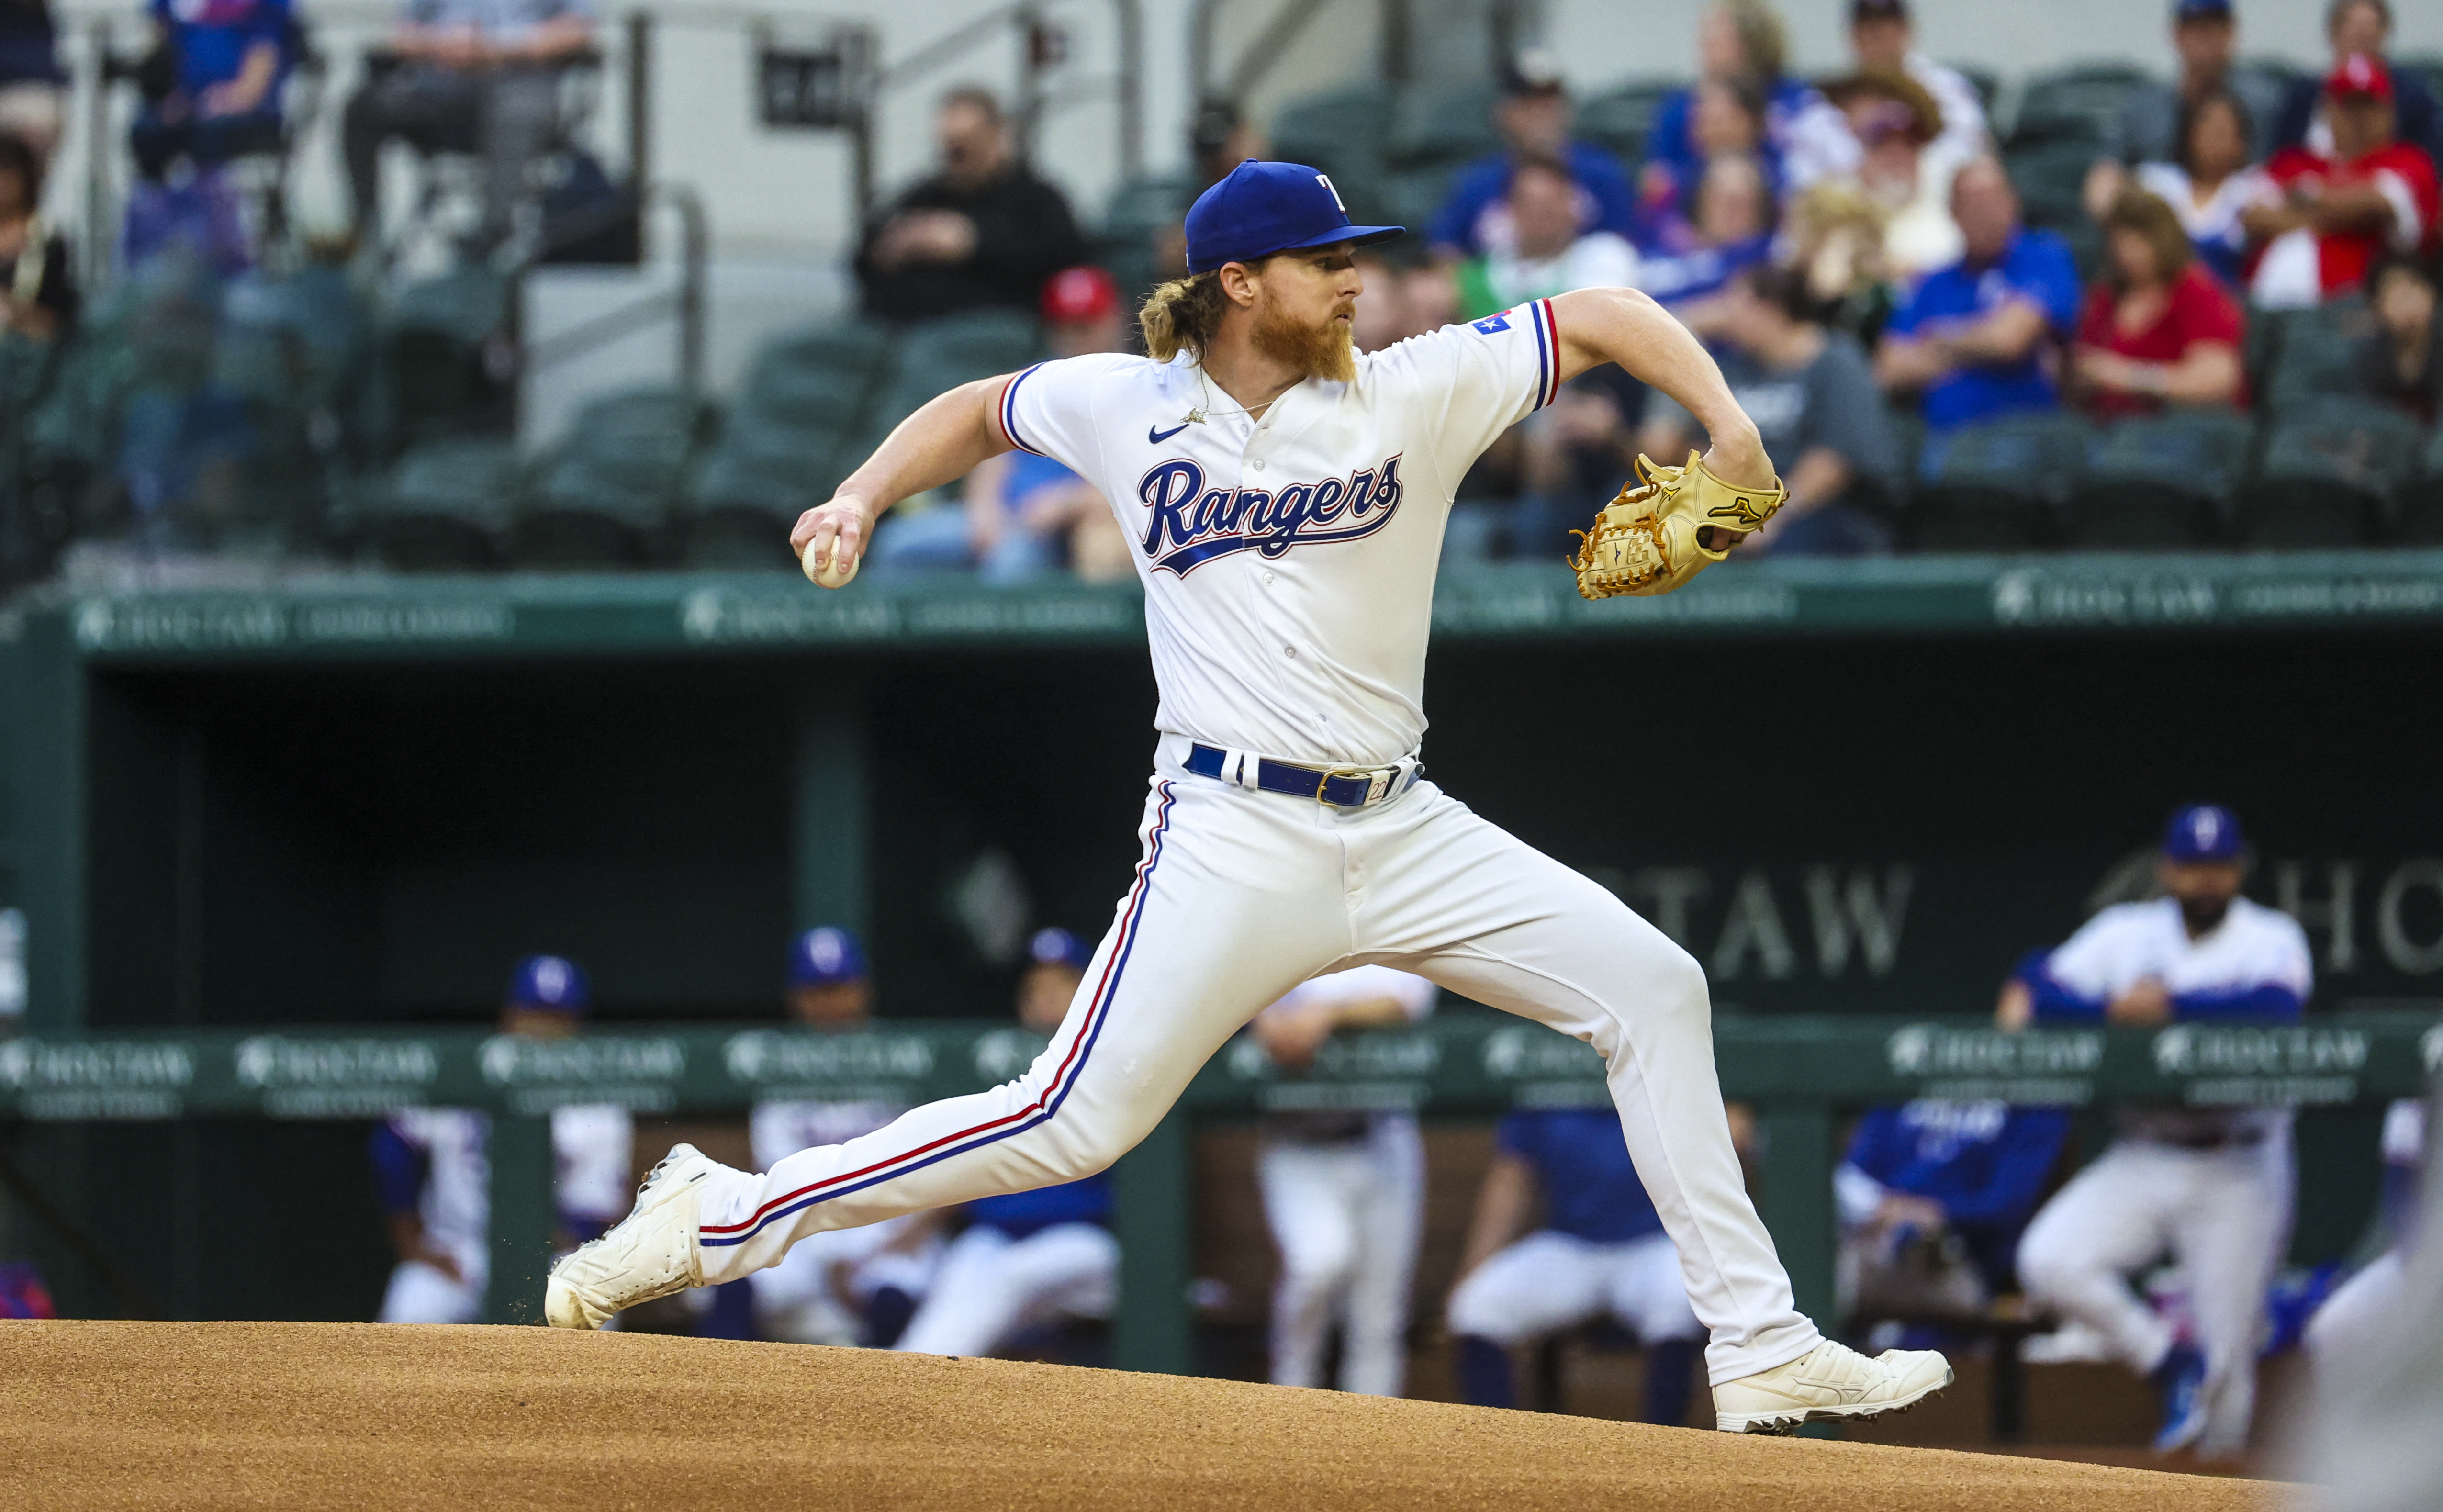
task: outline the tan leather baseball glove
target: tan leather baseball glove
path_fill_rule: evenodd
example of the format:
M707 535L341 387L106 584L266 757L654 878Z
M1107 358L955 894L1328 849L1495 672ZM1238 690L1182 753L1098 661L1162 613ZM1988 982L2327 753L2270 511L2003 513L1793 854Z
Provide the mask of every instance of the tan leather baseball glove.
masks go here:
M1788 491L1777 476L1769 489L1735 488L1708 471L1694 450L1684 467L1659 466L1641 453L1634 475L1585 532L1571 531L1582 543L1570 561L1582 597L1592 599L1621 595L1648 596L1669 593L1724 557L1746 534L1761 526L1782 505Z

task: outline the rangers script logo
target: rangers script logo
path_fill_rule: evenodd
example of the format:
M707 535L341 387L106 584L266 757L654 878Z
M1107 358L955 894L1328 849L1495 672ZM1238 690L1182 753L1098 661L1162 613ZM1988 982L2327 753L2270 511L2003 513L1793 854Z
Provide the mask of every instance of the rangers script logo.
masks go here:
M1182 577L1207 561L1253 547L1267 559L1277 559L1296 546L1351 541L1370 535L1388 524L1403 497L1397 454L1373 467L1313 484L1293 483L1275 489L1208 488L1199 464L1180 457L1156 465L1142 477L1137 495L1151 512L1140 544L1154 567Z

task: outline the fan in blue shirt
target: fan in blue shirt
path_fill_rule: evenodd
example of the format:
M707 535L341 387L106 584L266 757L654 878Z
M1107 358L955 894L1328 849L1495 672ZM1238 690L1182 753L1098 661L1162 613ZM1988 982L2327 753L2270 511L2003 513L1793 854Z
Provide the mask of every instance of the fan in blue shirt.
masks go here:
M2046 359L2074 330L2083 297L2075 263L2066 244L2051 232L2022 226L2018 197L2001 165L1988 156L1961 167L1952 190L1952 211L1967 245L1963 261L1928 275L1891 316L1877 354L1877 379L1888 391L1916 391L1927 427L1938 431L2014 413L2056 409L2060 398Z
M1937 1269L1948 1269L1949 1295L1938 1282L1921 1299L1885 1296L1883 1303L1919 1316L1979 1306L1989 1295L2010 1288L2011 1256L2066 1140L2071 1117L2066 1109L2012 1107L1999 1102L1960 1103L1924 1099L1870 1110L1859 1122L1834 1180L1842 1215L1862 1282L1879 1255L1895 1253L1912 1241L1934 1244L1939 1255L1944 1235L1956 1237L1974 1274L1961 1274L1958 1264L1908 1271L1923 1284Z
M1436 250L1458 259L1507 249L1510 231L1506 200L1515 162L1527 157L1565 163L1580 193L1582 231L1605 230L1631 238L1636 199L1625 168L1612 154L1596 145L1570 139L1571 108L1554 59L1531 48L1506 71L1503 95L1495 120L1508 150L1469 163L1458 172L1449 194L1428 227L1429 241Z

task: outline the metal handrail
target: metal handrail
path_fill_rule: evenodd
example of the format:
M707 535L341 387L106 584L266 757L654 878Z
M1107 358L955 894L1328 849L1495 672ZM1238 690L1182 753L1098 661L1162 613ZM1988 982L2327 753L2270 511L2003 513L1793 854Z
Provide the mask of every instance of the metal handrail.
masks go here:
M633 332L641 322L670 314L675 319L680 387L691 395L701 393L704 378L706 289L708 256L708 220L700 196L689 185L651 183L639 193L635 209L640 219L652 200L665 201L679 212L682 229L679 286L651 295L589 319L548 339L521 345L521 368L529 375L583 355ZM564 227L561 234L535 249L516 271L518 286L553 249L579 242L614 225L626 207Z

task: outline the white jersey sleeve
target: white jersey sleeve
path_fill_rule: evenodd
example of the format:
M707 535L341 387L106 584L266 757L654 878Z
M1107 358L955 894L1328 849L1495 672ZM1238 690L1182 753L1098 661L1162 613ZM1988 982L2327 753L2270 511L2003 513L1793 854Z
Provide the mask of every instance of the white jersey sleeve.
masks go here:
M2158 906L2151 902L2117 904L2100 911L2047 958L2047 971L2060 986L2084 998L2100 1001L2111 999L2129 988L2145 972L2141 941Z
M1011 376L1001 387L995 423L1016 448L1056 460L1093 482L1107 472L1098 435L1096 406L1105 380L1146 366L1144 359L1127 354L1093 354L1038 363Z
M1550 299L1539 299L1502 312L1412 338L1361 359L1361 387L1372 387L1376 403L1416 413L1442 496L1448 498L1474 461L1508 428L1557 396L1560 379L1557 324Z

